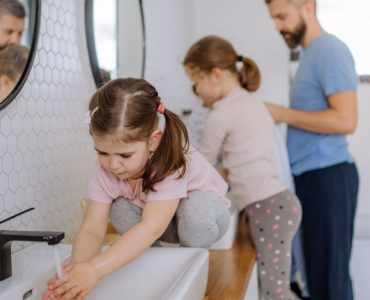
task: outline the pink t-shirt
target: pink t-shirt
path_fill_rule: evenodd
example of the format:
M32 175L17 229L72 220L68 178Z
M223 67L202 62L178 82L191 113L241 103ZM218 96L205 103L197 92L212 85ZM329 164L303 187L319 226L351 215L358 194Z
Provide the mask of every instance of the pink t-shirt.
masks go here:
M134 192L131 188L126 180L121 180L105 170L97 162L95 173L90 182L89 194L89 198L94 201L104 203L110 203L115 199L119 197L124 197L130 200L135 204L143 208L146 201L172 200L187 197L189 191L207 191L214 192L225 200L225 205L230 206L230 202L225 196L228 187L226 183L215 169L198 151L191 147L186 155L187 167L185 174L182 178L177 178L179 173L175 172L162 181L154 185L156 192L151 191L146 194L141 190L142 182L140 178Z

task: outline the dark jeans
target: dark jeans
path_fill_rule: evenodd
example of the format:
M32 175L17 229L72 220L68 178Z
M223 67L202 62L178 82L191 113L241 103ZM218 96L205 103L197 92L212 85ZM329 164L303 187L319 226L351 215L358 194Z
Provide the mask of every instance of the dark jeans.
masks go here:
M353 294L349 266L352 244L354 220L357 203L357 199L359 180L356 166L352 163L342 163L330 167L306 172L294 178L297 196L301 200L303 215L302 222L303 244L309 290L312 300L353 300Z

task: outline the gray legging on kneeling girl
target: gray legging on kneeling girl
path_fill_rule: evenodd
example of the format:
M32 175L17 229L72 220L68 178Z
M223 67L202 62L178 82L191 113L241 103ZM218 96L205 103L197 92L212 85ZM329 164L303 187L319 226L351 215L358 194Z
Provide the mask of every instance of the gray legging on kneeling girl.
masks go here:
M225 202L223 199L213 192L194 191L187 194L189 196L181 199L175 215L165 232L161 237L159 241L178 243L182 246L191 247L200 247L207 248L221 238L227 230L230 219L230 214ZM119 197L113 201L110 214L110 221L120 235L122 234L141 221L142 209L124 197Z

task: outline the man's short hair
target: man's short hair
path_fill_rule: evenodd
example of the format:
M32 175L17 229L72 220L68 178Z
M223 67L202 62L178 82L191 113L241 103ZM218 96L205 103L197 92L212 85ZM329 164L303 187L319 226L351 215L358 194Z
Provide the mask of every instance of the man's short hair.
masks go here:
M25 9L22 3L17 0L0 0L0 17L5 14L14 16L18 18L24 19L26 15Z

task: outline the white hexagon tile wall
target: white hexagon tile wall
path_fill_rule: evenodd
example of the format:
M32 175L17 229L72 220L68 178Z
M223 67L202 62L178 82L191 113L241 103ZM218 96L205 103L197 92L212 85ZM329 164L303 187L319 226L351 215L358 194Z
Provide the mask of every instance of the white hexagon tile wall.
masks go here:
M0 229L23 230L57 230L66 232L66 241L70 241L76 232L81 221L82 211L80 202L86 195L89 176L92 170L95 157L89 135L87 126L83 121L89 98L95 89L88 58L85 34L84 15L84 0L42 0L41 13L40 34L34 63L28 78L21 91L13 102L0 112L0 156L1 160L0 181L0 220L8 217L30 207L35 207L34 210L0 225ZM21 244L18 248L28 244Z

